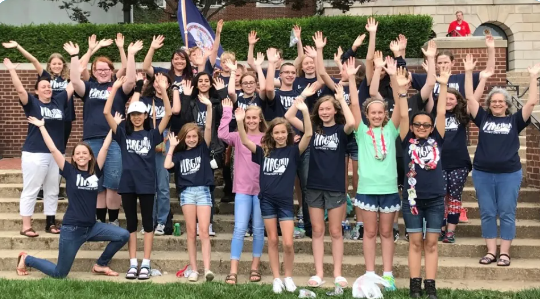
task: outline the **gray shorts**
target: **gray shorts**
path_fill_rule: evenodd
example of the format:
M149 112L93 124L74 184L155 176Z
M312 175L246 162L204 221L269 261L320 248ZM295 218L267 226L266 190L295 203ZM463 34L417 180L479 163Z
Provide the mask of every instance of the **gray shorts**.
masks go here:
M307 189L305 199L306 202L309 207L316 208L326 209L328 210L340 207L347 202L347 198L346 193L342 192L328 191L324 190L312 189Z

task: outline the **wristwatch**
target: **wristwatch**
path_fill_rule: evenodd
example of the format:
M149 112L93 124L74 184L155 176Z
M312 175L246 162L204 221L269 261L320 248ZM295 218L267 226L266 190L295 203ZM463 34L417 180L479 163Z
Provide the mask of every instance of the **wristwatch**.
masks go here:
M406 98L408 96L407 93L400 93L399 96L401 98Z

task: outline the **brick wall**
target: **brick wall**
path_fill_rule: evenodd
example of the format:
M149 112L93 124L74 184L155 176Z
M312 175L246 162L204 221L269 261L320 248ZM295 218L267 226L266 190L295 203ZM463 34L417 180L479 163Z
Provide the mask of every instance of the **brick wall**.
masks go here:
M528 186L533 187L540 187L540 131L531 125L526 128L526 157L527 161L526 166L526 179Z

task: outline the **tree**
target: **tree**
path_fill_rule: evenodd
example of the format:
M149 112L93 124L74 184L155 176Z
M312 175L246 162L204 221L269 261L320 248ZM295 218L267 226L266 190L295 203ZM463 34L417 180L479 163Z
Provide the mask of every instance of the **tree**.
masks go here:
M90 12L81 9L77 4L93 2L98 4L96 5L106 11L120 3L123 11L125 24L130 22L130 16L131 6L143 6L149 9L162 9L157 5L155 0L48 0L57 2L61 1L62 3L59 7L66 10L71 20L81 23L89 23ZM306 6L308 2L313 0L192 0L199 8L204 17L209 20L227 6L234 6L238 7L243 6L249 3L287 4L291 4L292 10L300 10ZM315 0L318 8L318 12L321 12L324 4L328 3L334 8L340 9L345 12L349 10L353 3L357 2L361 4L377 0ZM165 12L171 14L175 14L180 0L166 0L166 5Z

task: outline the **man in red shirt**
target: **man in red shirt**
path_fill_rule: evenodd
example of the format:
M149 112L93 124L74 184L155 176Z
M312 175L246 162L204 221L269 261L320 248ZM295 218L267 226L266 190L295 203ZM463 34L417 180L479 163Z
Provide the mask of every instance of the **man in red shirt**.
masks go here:
M448 30L448 36L456 37L465 36L469 36L471 33L468 23L463 20L463 12L461 11L457 11L456 14L456 20L450 23Z

